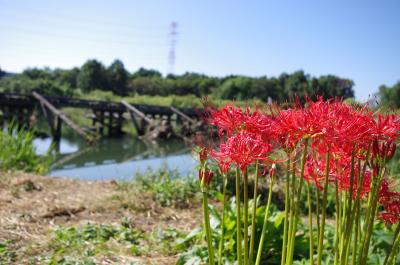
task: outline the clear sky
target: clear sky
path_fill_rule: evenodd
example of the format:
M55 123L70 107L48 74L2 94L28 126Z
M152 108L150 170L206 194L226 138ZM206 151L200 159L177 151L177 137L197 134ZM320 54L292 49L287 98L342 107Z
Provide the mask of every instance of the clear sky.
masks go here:
M164 73L168 70L169 26L172 21L178 22L176 52L175 73L179 74L188 71L217 76L232 74L277 76L283 72L289 73L301 69L312 75L334 74L354 80L357 99L367 99L381 84L392 85L400 79L400 1L337 0L333 1L315 0L280 1L192 0L94 1L60 0L12 1L0 0L0 67L6 71L19 72L28 67L40 67L44 66L66 68L82 65L88 58L96 58L108 65L116 58L121 59L129 71L136 71L139 67L154 68Z

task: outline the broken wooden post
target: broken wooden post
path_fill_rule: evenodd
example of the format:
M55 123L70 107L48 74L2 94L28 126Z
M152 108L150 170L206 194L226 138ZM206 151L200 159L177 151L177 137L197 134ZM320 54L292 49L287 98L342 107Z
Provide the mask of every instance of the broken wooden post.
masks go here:
M123 100L121 102L129 111L133 112L141 118L145 120L146 122L150 124L153 123L153 120L148 117L142 112L130 104Z
M33 97L37 99L40 103L43 112L46 117L47 115L48 121L49 121L52 128L53 133L53 137L58 135L57 134L57 130L60 130L61 126L61 125L58 126L57 124L62 122L63 121L71 128L80 135L84 137L87 140L91 142L95 139L91 136L76 124L63 113L54 106L45 98L38 93L36 92L32 92ZM57 120L55 125L51 120L50 113L47 112L48 109L59 121L59 122Z
M152 119L148 117L142 112L130 104L123 100L121 102L126 108L130 114L133 124L137 131L139 135L144 135L146 131L145 129L146 125L145 123L146 121L147 125L151 125L155 123ZM139 117L140 118L140 122L137 122L135 115Z
M195 123L195 120L194 120L184 113L178 109L172 106L170 108L173 112L177 114L177 116L181 117L187 120L192 123Z

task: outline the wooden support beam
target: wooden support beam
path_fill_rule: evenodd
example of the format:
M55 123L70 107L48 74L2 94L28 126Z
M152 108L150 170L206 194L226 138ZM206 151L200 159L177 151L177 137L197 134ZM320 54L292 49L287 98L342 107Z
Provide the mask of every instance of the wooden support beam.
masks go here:
M178 109L172 106L171 105L170 109L179 116L182 117L192 123L195 123L195 120L191 118L182 112Z
M129 111L134 113L138 116L144 120L148 123L151 124L155 122L150 118L148 117L142 112L130 104L123 100L121 102L128 110Z
M86 139L90 141L93 141L93 137L92 137L76 124L63 113L54 106L45 98L43 96L36 92L32 92L33 97L37 99L40 103L44 112L45 116L49 114L45 111L47 109L52 112L52 114L56 116L58 118L63 121L71 128L80 135L84 137Z

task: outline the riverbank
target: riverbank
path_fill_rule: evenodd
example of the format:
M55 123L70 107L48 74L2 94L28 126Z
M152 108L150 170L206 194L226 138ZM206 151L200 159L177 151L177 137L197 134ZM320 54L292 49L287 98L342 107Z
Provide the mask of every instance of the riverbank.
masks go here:
M56 178L24 173L0 172L0 264L69 264L75 261L81 262L76 264L174 264L178 258L177 252L173 247L178 236L185 234L201 224L201 205L195 200L183 208L163 207L154 200L153 194L133 185L111 181L90 181Z

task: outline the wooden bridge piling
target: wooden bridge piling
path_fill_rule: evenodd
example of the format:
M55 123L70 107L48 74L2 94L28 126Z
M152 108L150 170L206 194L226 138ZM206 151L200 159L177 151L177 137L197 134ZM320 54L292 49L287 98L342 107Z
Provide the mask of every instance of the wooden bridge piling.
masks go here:
M196 121L197 113L192 109L187 109L163 106L136 104L130 104L125 101L118 102L78 99L63 97L58 97L43 95L37 92L28 95L13 93L0 93L0 123L6 124L13 120L18 124L22 124L28 128L33 126L38 112L42 112L50 127L53 138L58 139L61 137L61 133L62 123L66 123L66 125L83 137L90 140L94 138L91 130L83 128L74 123L61 109L65 107L72 108L88 109L92 112L84 116L92 120L91 128L101 135L107 134L112 136L116 136L122 134L122 126L124 119L130 119L137 130L139 135L145 134L148 130L169 125L173 122L185 124L192 124Z

